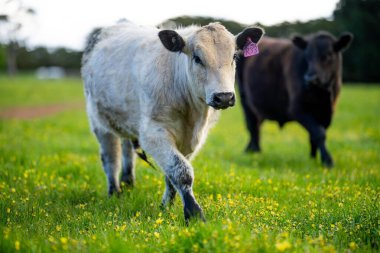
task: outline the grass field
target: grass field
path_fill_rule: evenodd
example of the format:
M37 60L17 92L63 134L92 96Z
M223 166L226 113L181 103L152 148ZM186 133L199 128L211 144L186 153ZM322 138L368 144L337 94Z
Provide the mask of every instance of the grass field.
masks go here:
M57 251L80 252L380 252L380 87L344 86L333 124L328 133L328 146L335 160L335 168L331 170L324 169L318 161L310 160L307 134L298 124L290 123L280 131L275 123L264 123L262 138L263 153L259 155L250 155L242 153L249 138L244 125L240 106L224 111L220 121L211 132L205 145L193 162L195 173L194 191L205 212L208 223L192 222L188 227L184 224L182 206L178 196L173 207L163 211L158 208L164 188L163 174L138 160L136 170L137 184L135 188L124 193L119 197L107 198L105 177L100 164L97 144L89 129L85 112L81 110L71 110L52 116L32 120L0 119L0 252L42 252ZM0 111L12 107L83 101L80 80L72 79L52 83L24 77L11 80L0 77Z

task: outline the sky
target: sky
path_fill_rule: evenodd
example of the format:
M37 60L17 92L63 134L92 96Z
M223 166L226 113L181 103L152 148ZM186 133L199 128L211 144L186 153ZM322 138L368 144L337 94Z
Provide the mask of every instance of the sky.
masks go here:
M118 19L125 18L140 25L155 26L170 18L186 15L193 16L209 16L217 18L233 20L245 24L253 24L259 22L265 25L271 25L285 21L306 21L312 19L331 16L338 0L235 0L231 1L221 0L189 0L185 1L173 0L132 0L23 0L25 5L32 8L36 11L36 15L29 24L30 30L27 41L28 46L42 45L52 47L62 46L79 50L83 49L86 36L94 27L113 25Z

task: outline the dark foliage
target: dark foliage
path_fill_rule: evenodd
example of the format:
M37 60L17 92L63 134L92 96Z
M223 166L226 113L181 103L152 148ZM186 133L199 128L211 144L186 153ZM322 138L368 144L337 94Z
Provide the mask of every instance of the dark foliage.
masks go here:
M333 14L337 29L341 31L351 31L354 35L354 39L350 49L345 52L344 61L344 76L346 80L355 81L376 82L380 82L380 70L379 72L380 60L379 54L380 46L380 0L340 0Z

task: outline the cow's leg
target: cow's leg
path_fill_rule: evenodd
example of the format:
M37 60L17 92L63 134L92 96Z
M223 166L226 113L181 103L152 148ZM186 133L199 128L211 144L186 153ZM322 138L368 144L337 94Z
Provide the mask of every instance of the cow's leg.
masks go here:
M95 134L100 144L100 152L102 164L108 181L108 192L109 196L115 193L120 193L119 177L121 168L121 148L120 139L112 133L105 133L101 131L95 130Z
M167 176L165 176L165 180L166 186L165 192L162 199L162 203L161 206L164 207L171 205L173 203L176 193L176 191L170 180Z
M195 199L192 188L194 176L192 167L185 157L176 149L174 142L168 132L163 128L159 126L155 126L150 122L148 131L143 131L139 139L141 147L148 153L153 156L154 159L163 170L169 182L172 184L179 194L182 200L184 207L184 214L186 222L193 217L198 217L205 221L202 209Z
M245 117L246 121L246 125L249 131L250 135L250 140L247 146L245 151L248 152L259 152L261 151L260 144L260 126L262 122L248 105L244 98L242 98L242 103Z
M310 155L312 158L316 158L317 152L317 145L310 137L310 144L311 150Z
M131 141L127 139L124 139L122 143L122 171L121 182L125 184L127 186L133 186L135 182L135 174L134 170L135 164L135 159L136 155L134 151L133 145Z
M325 141L326 139L326 130L324 127L317 123L315 119L310 115L304 114L302 114L297 116L297 120L300 124L304 126L309 133L311 142L312 143L319 149L321 156L321 160L324 165L328 167L333 167L333 160L326 147Z

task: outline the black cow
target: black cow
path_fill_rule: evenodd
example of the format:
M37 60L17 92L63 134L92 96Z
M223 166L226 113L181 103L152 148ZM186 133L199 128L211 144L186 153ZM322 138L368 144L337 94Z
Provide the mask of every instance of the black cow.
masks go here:
M333 167L333 160L325 145L326 131L330 124L341 85L342 52L349 46L353 38L352 34L348 33L342 34L339 39L326 32L319 32L306 37L295 36L292 40L285 39L263 38L260 43L260 54L256 56L247 58L240 54L237 64L237 79L247 125L251 138L246 151L260 152L259 138L260 124L267 119L277 121L281 127L288 121L298 121L308 132L310 137L311 155L314 159L319 149L322 162L327 167Z

